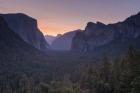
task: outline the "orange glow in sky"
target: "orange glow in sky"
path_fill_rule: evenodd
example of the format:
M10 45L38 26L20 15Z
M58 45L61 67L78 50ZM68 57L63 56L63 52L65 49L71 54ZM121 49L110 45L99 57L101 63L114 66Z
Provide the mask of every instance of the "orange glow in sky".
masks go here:
M60 23L56 21L57 22L53 22L53 21L49 23L47 23L43 20L38 20L37 24L38 22L38 28L41 29L39 30L43 32L43 34L51 35L56 36L58 34L63 34L67 32L77 30L78 28L79 26L80 28L80 24L64 24L60 22Z
M135 14L139 12L140 10L140 0L0 0L0 13L24 13L36 19L37 19L39 29L45 34L52 35L56 36L58 34L62 34L71 31L79 29L84 29L88 21L93 22L99 21L107 24L109 23L113 23L124 20L126 18L133 14Z

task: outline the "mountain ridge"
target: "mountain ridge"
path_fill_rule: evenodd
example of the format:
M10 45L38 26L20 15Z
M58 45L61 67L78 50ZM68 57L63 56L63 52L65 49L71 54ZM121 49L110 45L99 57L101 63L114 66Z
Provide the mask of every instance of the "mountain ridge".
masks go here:
M52 42L51 47L53 50L58 50L65 51L69 51L71 47L72 40L76 33L82 30L74 30L76 31L72 31L65 33L62 35L58 37Z
M8 24L10 28L11 29L21 37L24 41L38 49L44 51L48 49L49 48L49 44L46 41L44 36L40 30L38 28L37 24L37 20L25 14L21 13L11 13L7 14L0 14L0 16L2 16Z
M140 37L140 13L133 15L125 19L124 21L112 24L109 24L107 25L103 23L99 22L95 23L91 22L87 23L87 25L84 31L82 32L77 33L73 39L72 44L71 50L74 51L86 52L90 52L99 51L103 49L99 48L100 47L105 48L102 46L107 46L107 44L109 48L111 43L111 46L113 43L111 42L121 41L117 43L127 43L125 49L126 48L131 44L133 45L134 43L134 47L139 46L138 42ZM108 49L106 47L106 50L114 51L112 46L112 48ZM117 52L117 49L121 49L121 48L123 45L119 47L115 47L117 48L116 50ZM138 41L136 42L131 42L132 41ZM128 46L127 44L129 43L129 45ZM127 41L131 41L129 42ZM114 44L115 46L115 43Z

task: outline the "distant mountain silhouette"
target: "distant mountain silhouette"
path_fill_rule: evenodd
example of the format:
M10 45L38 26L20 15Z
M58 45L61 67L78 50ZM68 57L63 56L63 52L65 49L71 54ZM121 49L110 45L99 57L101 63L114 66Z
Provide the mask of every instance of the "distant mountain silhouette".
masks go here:
M56 36L46 35L45 36L46 41L49 43L50 46L54 40L60 36Z
M44 37L40 30L38 29L37 24L37 20L30 17L26 15L21 13L16 13L18 14L0 14L0 16L1 16L5 19L9 26L11 30L18 34L24 41L38 49L42 50L43 51L48 49L49 47L48 43L46 42Z
M58 37L52 42L51 47L52 49L57 50L64 50L62 51L66 50L70 50L71 49L71 45L73 37L74 37L77 32L82 31L80 30L74 30L76 31L68 32Z
M71 50L83 52L87 52L98 53L100 52L105 53L117 52L121 52L125 51L128 47L132 45L133 47L138 48L140 49L140 43L139 45L140 39L140 13L136 14L138 15L134 15L128 18L122 22L117 23L113 24L110 24L106 25L100 22L95 23L91 22L88 23L84 31L83 32L79 32L75 35L73 39L72 44Z

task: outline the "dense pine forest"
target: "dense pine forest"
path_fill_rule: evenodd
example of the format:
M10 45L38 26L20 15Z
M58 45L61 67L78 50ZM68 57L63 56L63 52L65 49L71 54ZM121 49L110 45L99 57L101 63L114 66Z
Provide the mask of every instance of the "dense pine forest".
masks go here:
M22 67L22 72L20 71L9 71L8 69L10 64L4 64L4 63L0 65L1 67L5 65L5 69L1 69L0 72L0 93L139 93L140 91L140 52L132 47L129 47L127 55L125 55L115 58L112 59L111 56L105 56L102 58L100 58L99 62L94 62L94 64L90 64L82 65L76 69L76 70L69 73L61 74L60 74L55 71L55 77L52 77L54 76L50 74L50 78L48 78L48 71L47 73L43 66L37 67L38 66L26 68L24 66L24 72Z

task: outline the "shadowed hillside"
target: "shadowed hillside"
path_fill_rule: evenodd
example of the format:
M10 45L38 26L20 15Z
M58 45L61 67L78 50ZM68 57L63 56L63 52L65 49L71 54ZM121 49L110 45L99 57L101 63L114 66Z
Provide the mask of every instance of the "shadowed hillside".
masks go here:
M49 46L45 39L45 38L42 33L38 28L37 24L37 20L33 18L31 18L31 17L21 13L16 13L18 14L0 14L5 20L7 23L10 29L20 36L24 41L38 49L44 51L48 50Z
M87 52L95 54L111 54L109 55L115 54L126 53L127 50L125 50L129 48L128 47L132 45L134 47L138 49L140 49L140 43L139 45L140 37L140 13L137 14L132 16L128 18L122 22L119 22L114 24L110 24L106 25L100 22L95 23L91 22L88 23L84 31L82 32L77 33L73 39L71 50L73 50L79 52Z

